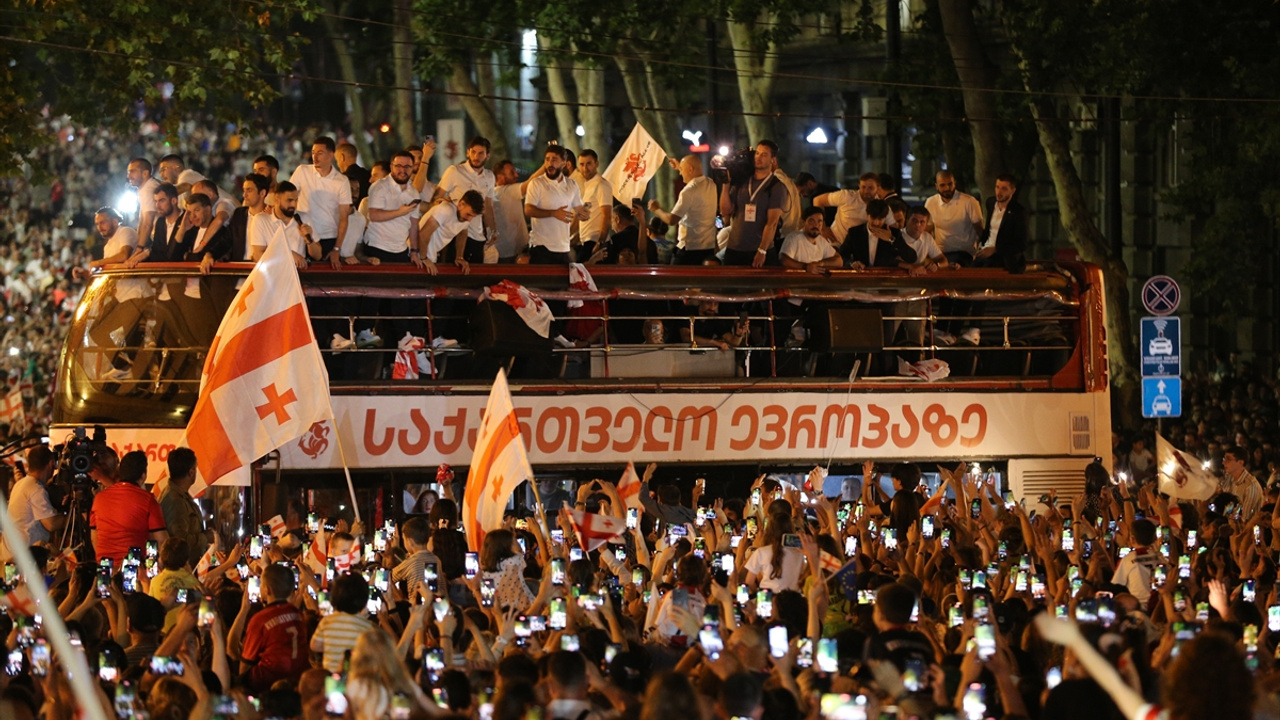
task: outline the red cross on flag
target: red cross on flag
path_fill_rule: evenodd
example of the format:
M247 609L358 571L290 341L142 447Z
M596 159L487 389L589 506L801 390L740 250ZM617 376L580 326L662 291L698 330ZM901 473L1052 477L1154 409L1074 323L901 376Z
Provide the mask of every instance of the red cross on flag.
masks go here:
M479 552L485 531L501 528L505 508L515 488L527 479L534 477L521 436L519 424L513 407L505 374L500 368L491 391L479 431L465 487L462 521L470 550Z
M272 243L245 280L220 325L205 362L198 399L181 445L189 446L197 455L198 477L190 493L197 497L209 484L248 485L250 463L304 434L314 423L332 418L327 376L314 336L293 257L286 243Z
M589 553L625 531L626 527L625 521L617 517L572 510L569 514L575 533L583 550Z
M29 618L34 617L38 612L37 604L26 585L20 585L7 593L0 594L0 609L10 611Z
M8 393L5 397L3 403L0 403L3 407L3 412L0 416L0 421L6 423L12 428L20 428L25 426L25 417L23 397L20 390L15 388Z
M633 200L644 196L648 183L666 161L667 155L659 144L652 137L643 126L637 123L620 151L616 154L606 170L602 174L612 187L614 197L629 207Z
M634 508L639 512L643 513L643 506L639 497L641 482L633 463L629 461L617 486L617 492L624 505L628 509Z

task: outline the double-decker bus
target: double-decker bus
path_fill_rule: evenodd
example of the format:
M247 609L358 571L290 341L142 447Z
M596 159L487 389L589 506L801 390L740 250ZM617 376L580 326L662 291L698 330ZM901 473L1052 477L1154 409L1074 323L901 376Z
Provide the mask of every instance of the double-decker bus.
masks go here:
M1110 398L1105 340L1103 279L1099 267L1063 262L1012 276L1001 270L963 269L916 276L897 270L837 271L821 276L798 271L717 267L593 266L594 290L573 289L565 266L477 265L466 275L444 266L436 277L412 267L309 268L300 274L330 376L335 423L319 423L256 468L259 482L239 499L271 515L286 498L343 496L342 457L352 470L360 499L377 514L398 512L407 488L430 482L439 463L467 466L496 367L506 367L528 455L540 474L615 478L625 462L658 463L719 480L752 479L760 471L798 472L823 464L835 475L864 461L974 462L996 466L1010 491L1033 500L1050 488L1081 488L1084 468L1097 455L1110 461ZM116 451L145 450L157 480L196 402L203 360L217 325L250 267L224 264L203 276L195 266L153 264L134 269L110 269L95 277L82 298L62 352L51 433L56 442L72 428L102 425ZM508 279L536 292L557 316L548 335L579 335L579 342L528 340L530 328L477 302L484 288ZM391 380L399 337L405 330L426 340L423 351L407 354L419 378ZM900 361L930 360L928 378L900 373Z

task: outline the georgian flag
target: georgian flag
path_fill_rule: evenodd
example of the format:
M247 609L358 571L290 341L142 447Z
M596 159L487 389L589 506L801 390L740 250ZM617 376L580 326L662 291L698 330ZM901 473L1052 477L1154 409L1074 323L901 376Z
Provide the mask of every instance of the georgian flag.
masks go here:
M844 565L844 560L824 551L820 554L821 570L828 574L833 574L840 570Z
M540 297L523 286L508 280L504 280L482 291L481 300L492 300L510 305L527 325L544 338L548 338L551 324L554 318L550 309Z
M635 198L642 198L646 191L648 182L653 178L657 171L666 161L667 155L661 147L638 122L621 149L615 156L602 175L610 184L613 189L613 197L629 209Z
M38 607L27 586L23 584L6 593L0 594L0 609L13 612L28 618L34 617L38 612Z
M336 572L340 574L351 572L353 566L359 564L362 558L363 551L358 538L350 550L345 554L334 557L335 567Z
M197 497L209 484L249 485L249 466L259 458L304 434L314 423L332 418L327 375L316 343L293 256L286 243L273 243L245 280L227 312L212 343L204 367L198 400L181 444L195 450L199 474L190 494Z
M0 413L0 420L8 424L12 429L16 429L25 427L25 419L24 400L21 391L15 388L6 395L2 404L4 413Z
M1173 498L1180 499L1206 500L1218 491L1218 483L1212 474L1204 468L1202 462L1190 454L1175 448L1161 435L1157 433L1156 460L1158 471L1158 490Z
M590 552L623 533L626 529L625 520L612 516L589 513L572 509L569 514L574 531L584 552Z
M285 521L279 514L270 519L265 522L269 527L271 536L276 539L278 539L286 534L287 528Z
M198 580L203 583L210 570L215 566L216 558L216 543L211 543L207 550L201 557L195 569L195 574Z
M488 400L470 465L463 501L462 523L470 549L474 552L479 552L486 531L502 527L503 515L508 501L516 487L534 476L520 433L504 371L499 369Z
M627 509L635 508L638 512L643 513L643 506L639 497L641 481L637 473L633 462L628 462L623 474L617 486L617 491L620 499Z
M320 578L324 578L326 573L327 557L327 538L322 528L314 537L307 552L304 560L309 569Z

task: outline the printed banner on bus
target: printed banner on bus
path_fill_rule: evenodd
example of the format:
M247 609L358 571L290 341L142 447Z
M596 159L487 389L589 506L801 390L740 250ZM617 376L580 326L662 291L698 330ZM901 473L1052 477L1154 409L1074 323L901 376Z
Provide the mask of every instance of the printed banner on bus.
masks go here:
M533 465L614 464L660 462L809 462L911 459L986 458L1095 455L1109 433L1104 394L1002 393L854 393L846 400L844 392L755 393L607 394L514 397L515 412ZM353 468L457 466L469 465L486 399L484 395L333 397L333 405L347 457ZM326 421L314 425L300 438L280 448L285 468L292 469L341 468L333 427ZM182 431L112 429L110 439L119 452L142 448L150 454L153 479Z

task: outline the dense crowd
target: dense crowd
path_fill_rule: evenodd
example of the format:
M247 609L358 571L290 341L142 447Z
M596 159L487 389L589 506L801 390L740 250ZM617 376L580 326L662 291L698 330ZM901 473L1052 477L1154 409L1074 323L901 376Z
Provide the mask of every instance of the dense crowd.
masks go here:
M411 515L348 525L305 510L274 519L231 547L208 546L199 521L181 521L195 458L187 451L169 456L175 484L157 502L138 485L145 474L145 455L96 452L92 477L103 485L90 516L93 546L62 554L42 497L49 453L36 449L28 457L30 474L9 495L74 640L86 655L104 710L120 719L341 718L377 720L441 716L495 720L683 717L763 720L878 717L1240 719L1275 716L1280 608L1275 559L1280 543L1279 489L1255 486L1261 505L1227 492L1200 503L1175 503L1148 484L1113 478L1098 462L1088 468L1084 494L1017 502L979 467L942 468L933 487L915 464L865 465L854 497L824 496L820 468L795 487L765 475L722 497L654 481L656 466L648 467L634 494L601 479L570 489L548 480L538 483L545 513L520 504L470 552L451 480L423 495ZM62 661L10 593L0 707L3 717L69 719L76 713ZM7 565L6 588L22 588L22 579Z

